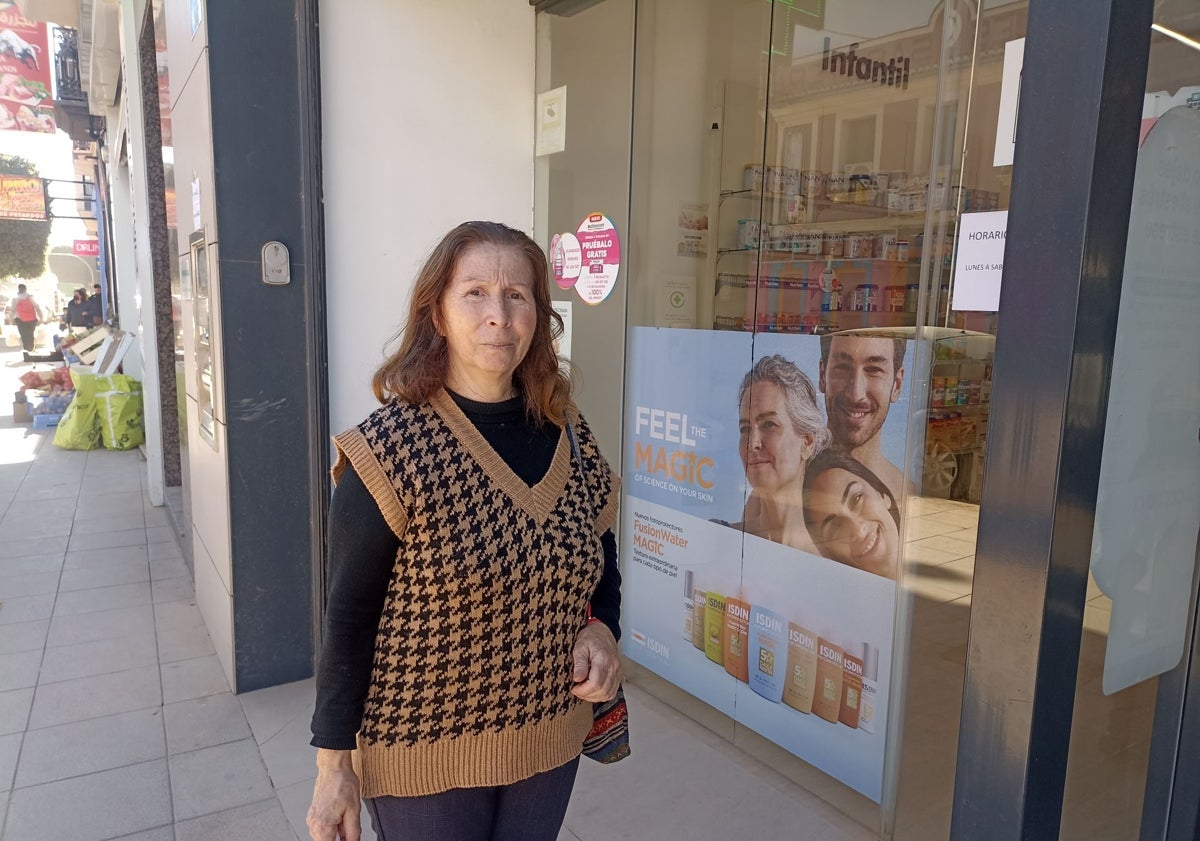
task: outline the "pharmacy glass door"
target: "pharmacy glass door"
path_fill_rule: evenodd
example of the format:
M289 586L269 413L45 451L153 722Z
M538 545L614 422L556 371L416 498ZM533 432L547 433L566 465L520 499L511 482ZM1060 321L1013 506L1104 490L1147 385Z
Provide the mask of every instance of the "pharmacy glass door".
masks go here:
M1199 791L1196 765L1200 750L1195 729L1197 546L1200 503L1200 251L1200 42L1200 8L1193 3L1161 2L1156 4L1109 392L1109 402L1060 836L1065 841L1102 841L1139 838L1145 841L1196 837Z

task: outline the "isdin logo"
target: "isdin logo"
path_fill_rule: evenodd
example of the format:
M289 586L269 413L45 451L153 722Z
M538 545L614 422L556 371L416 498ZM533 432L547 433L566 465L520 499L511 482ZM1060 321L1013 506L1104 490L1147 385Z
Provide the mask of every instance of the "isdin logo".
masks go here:
M634 642L647 648L650 652L666 659L670 658L670 649L668 645L635 629L631 631L631 637Z

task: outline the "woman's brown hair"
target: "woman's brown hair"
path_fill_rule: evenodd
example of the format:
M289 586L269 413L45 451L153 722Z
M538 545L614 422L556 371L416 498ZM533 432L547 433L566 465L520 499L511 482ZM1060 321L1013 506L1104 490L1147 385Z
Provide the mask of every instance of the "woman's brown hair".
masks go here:
M563 321L550 305L548 260L540 246L525 233L496 222L472 221L462 223L450 231L432 251L417 276L406 323L392 341L400 340L399 346L374 374L372 385L375 396L383 404L395 399L413 403L425 402L444 384L448 360L446 339L437 332L434 318L461 254L474 245L488 245L512 249L523 255L530 265L537 322L528 352L514 373L514 383L524 397L530 419L563 424L571 397L571 379L561 368L553 342L563 334Z

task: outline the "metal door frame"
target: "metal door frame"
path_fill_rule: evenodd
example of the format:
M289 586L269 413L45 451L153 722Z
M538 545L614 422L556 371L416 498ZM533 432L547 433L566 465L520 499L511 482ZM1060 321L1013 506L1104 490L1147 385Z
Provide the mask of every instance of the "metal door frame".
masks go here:
M308 454L309 468L308 504L310 513L312 611L311 618L314 660L319 656L323 639L323 622L328 592L328 576L326 550L326 531L329 503L332 492L329 394L326 275L324 237L319 8L319 0L297 0L300 142L303 164L302 183L304 224L303 257L311 281L306 287L306 338L312 363L308 372L307 419L314 443Z

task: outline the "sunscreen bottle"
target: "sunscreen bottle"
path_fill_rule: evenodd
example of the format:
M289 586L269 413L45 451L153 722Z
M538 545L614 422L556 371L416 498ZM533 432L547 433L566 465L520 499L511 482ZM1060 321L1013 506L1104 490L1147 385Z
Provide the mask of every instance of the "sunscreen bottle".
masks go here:
M854 647L845 649L843 660L844 672L842 695L839 717L840 723L857 730L859 724L863 683L863 663L860 655L851 653ZM861 644L857 648L861 653Z
M743 683L748 682L748 651L749 641L750 603L731 597L725 599L726 609L723 631L722 647L724 652L724 665L727 672Z
M877 709L879 649L864 642L863 647L863 680L862 701L860 709L859 728L868 733L874 733Z
M817 666L817 637L811 632L795 623L788 623L787 669L782 698L784 703L802 713L812 713Z
M786 621L773 611L756 605L751 608L750 624L749 671L749 685L760 696L775 703L780 703L783 694L785 678L787 645Z
M818 638L818 654L815 691L812 711L830 723L837 722L841 711L842 687L844 676L844 655L842 649L825 638Z
M722 642L723 631L725 622L725 598L721 593L711 590L706 593L706 608L704 624L704 650L707 658L719 665L724 665Z
M694 633L693 624L695 619L694 592L693 584L694 575L692 570L685 570L683 575L684 581L684 611L683 634L684 639L691 643Z
M695 648L703 652L705 648L705 624L707 597L706 591L696 588L693 594L694 611L692 629L692 642Z

